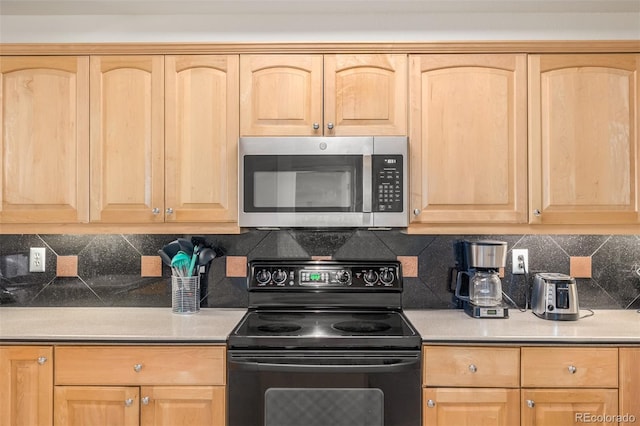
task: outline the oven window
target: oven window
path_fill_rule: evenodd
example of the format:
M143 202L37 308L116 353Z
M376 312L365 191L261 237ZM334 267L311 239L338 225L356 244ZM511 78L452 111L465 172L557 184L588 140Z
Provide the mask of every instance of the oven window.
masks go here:
M382 390L365 388L361 389L329 388L269 388L265 393L265 426L325 426L329 425L340 426L384 426L384 396Z
M244 197L245 212L355 212L362 211L362 156L245 156Z

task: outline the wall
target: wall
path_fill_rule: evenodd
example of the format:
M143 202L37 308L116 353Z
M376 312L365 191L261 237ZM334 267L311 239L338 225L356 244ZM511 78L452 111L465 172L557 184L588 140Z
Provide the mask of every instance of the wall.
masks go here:
M246 278L237 276L245 273L246 260L261 258L309 258L313 256L330 256L336 259L394 259L404 255L417 263L417 277L404 278L404 308L449 308L451 295L447 290L449 269L453 264L453 242L460 238L474 239L489 238L506 241L509 248L529 248L531 280L535 272L570 272L570 257L578 257L591 262L591 278L577 278L582 308L640 309L640 235L495 235L491 236L407 235L398 231L368 231L360 230L326 231L291 230L269 231L253 230L239 235L206 235L207 241L225 251L227 255L214 259L208 276L209 292L202 306L219 307L246 307ZM163 245L176 239L178 235L114 235L0 235L0 303L9 306L171 306L169 268L163 265L162 277L141 277L141 256L154 256ZM510 253L502 288L521 305L523 304L524 275L511 276ZM46 273L28 273L28 247L47 247ZM61 277L56 275L58 256L78 256L77 276ZM236 268L227 268L227 263L242 267L239 275Z

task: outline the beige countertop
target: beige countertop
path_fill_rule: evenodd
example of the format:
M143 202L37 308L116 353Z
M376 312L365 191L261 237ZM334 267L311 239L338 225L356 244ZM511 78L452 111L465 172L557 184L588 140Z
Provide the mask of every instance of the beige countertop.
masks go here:
M198 313L188 315L174 314L170 308L80 308L72 307L32 308L5 307L0 309L0 341L47 341L56 342L63 341L139 342L224 343L229 333L245 313L246 309L201 309Z
M0 312L0 341L45 342L88 342L129 343L133 342L224 343L228 335L244 314L245 309L224 309L206 308L195 314L187 315L173 314L170 308L79 308L71 307L37 308L1 307ZM561 344L586 343L640 344L640 314L633 310L595 310L595 315L575 321L549 321L538 318L529 311L525 313L511 310L509 319L473 319L460 310L405 310L407 316L427 343L556 343Z
M513 309L509 311L509 319L480 319L472 318L462 311L463 310L405 310L405 314L421 335L425 343L547 343L581 343L592 344L603 343L626 344L640 344L640 314L635 310L594 310L594 315L574 321L551 321L536 317L531 311L521 312ZM587 315L589 311L581 310L581 315Z

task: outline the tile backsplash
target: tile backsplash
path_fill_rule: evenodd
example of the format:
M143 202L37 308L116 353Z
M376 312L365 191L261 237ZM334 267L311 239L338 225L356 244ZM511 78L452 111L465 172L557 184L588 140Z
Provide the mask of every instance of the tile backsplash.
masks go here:
M202 306L217 307L246 307L247 297L242 269L245 259L274 258L399 259L412 270L404 280L403 304L406 309L437 308L450 308L451 294L448 290L449 270L453 263L453 242L458 239L493 239L507 241L509 251L514 248L525 248L529 250L530 281L536 272L575 272L581 307L603 309L640 309L640 235L409 235L396 231L336 230L327 231L299 230L262 231L252 230L239 235L206 235L207 242L223 249L225 256L214 259L208 274L208 293ZM28 235L0 235L0 303L4 306L156 306L171 307L170 269L163 265L160 271L153 267L157 249L183 235L56 235L32 234ZM520 306L524 304L525 276L511 274L511 256L509 252L502 287ZM46 247L46 272L29 273L29 247Z

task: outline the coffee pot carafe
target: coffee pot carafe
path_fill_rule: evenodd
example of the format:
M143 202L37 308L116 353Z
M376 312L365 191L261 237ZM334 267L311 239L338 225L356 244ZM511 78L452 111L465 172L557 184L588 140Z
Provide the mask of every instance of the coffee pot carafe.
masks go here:
M454 251L456 259L456 266L453 270L452 279L455 275L455 287L454 304L460 308L464 308L467 313L474 317L481 317L504 318L508 317L508 309L502 305L502 288L498 270L506 265L507 242L487 240L473 242L464 240L454 243Z

